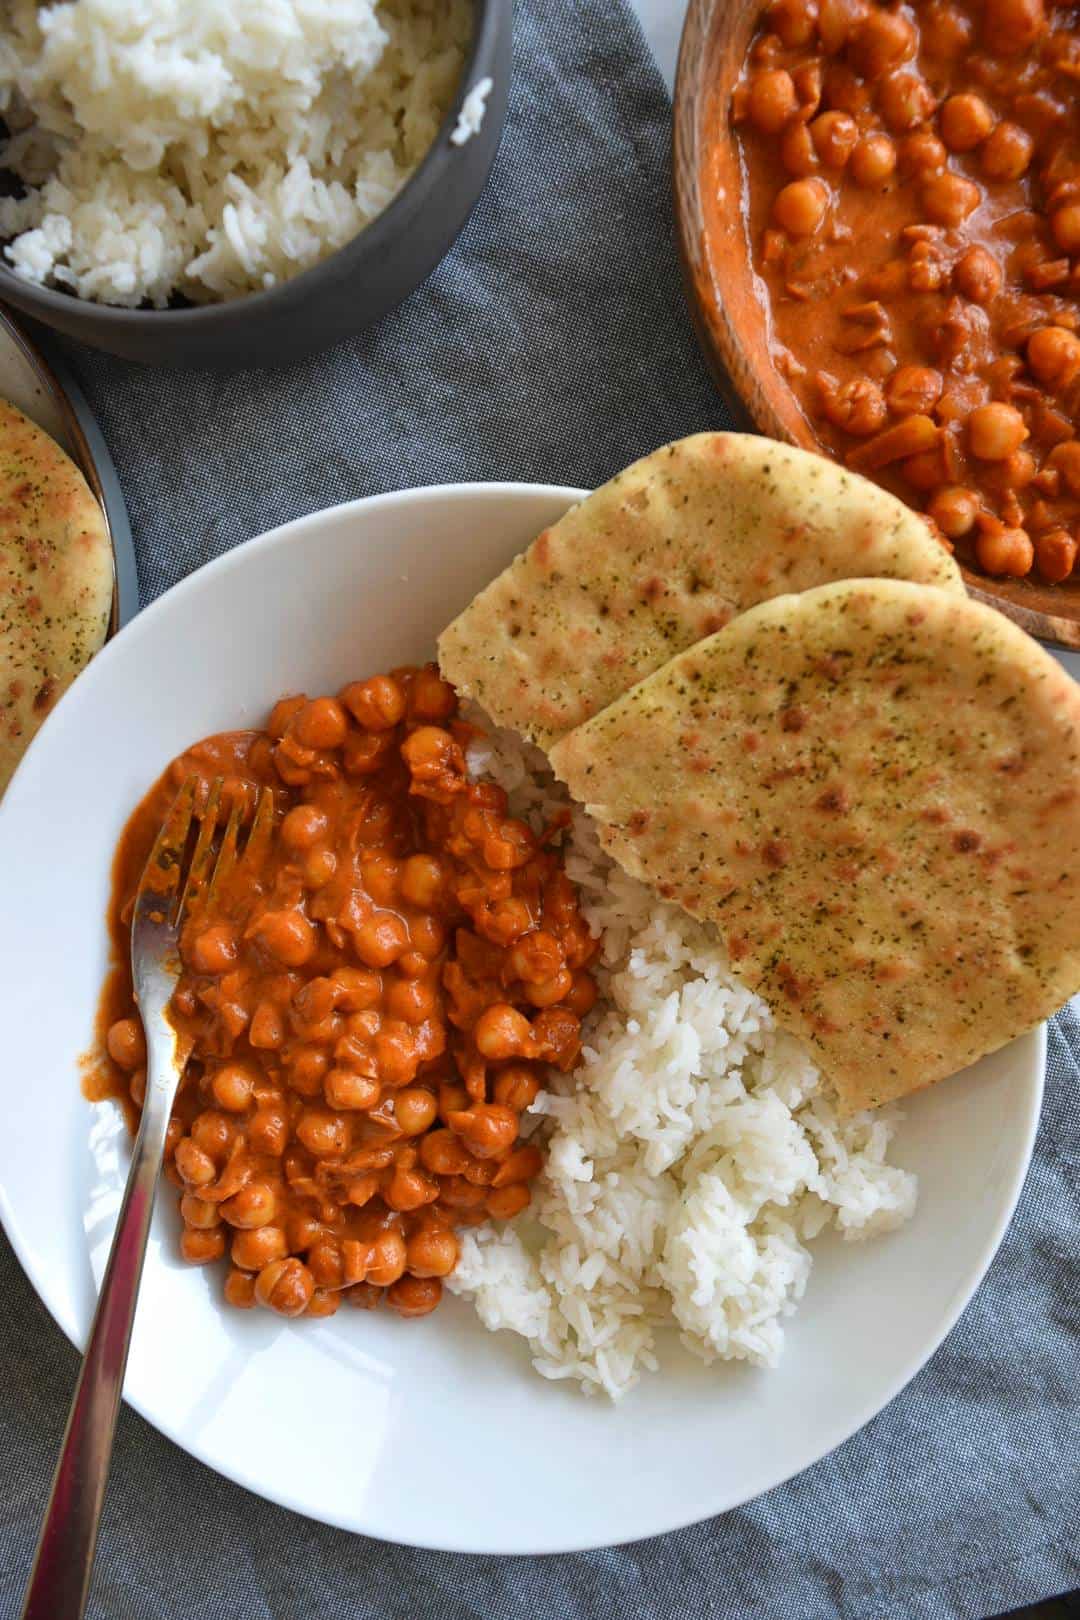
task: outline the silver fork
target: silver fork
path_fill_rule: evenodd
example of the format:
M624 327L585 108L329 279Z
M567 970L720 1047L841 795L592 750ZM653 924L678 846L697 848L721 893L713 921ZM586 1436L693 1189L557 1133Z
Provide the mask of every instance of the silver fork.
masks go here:
M187 1056L167 1013L180 971L179 941L182 924L197 903L207 900L237 862L253 858L271 837L274 798L268 788L260 791L243 856L238 847L245 816L239 795L234 801L216 854L215 839L223 786L221 777L211 783L204 807L198 808L198 779L189 776L171 806L141 878L132 918L131 955L135 994L147 1041L147 1075L143 1108L122 1203L44 1517L22 1611L22 1620L76 1620L83 1614L90 1581L122 1387L153 1206L172 1108ZM187 855L193 823L199 827L189 859Z

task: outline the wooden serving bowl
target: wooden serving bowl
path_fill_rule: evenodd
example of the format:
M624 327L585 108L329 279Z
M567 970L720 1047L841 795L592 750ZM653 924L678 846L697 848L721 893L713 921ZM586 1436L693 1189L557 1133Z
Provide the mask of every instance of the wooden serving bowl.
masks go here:
M773 366L769 354L766 307L756 289L741 202L742 186L738 148L728 113L730 98L764 6L764 0L690 0L682 36L675 90L673 172L677 237L691 316L713 377L742 427L822 453L789 385ZM963 568L969 593L1005 613L1033 636L1066 648L1080 651L1080 580L1053 587L1033 576L1025 579L993 579Z

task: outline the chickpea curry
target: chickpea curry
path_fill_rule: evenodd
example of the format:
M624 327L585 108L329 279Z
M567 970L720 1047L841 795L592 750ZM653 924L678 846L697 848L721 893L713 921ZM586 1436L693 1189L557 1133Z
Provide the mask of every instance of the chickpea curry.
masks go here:
M732 103L744 177L743 205L754 267L767 308L772 356L823 449L923 510L967 563L988 573L1076 583L1080 533L1080 310L1080 13L1050 0L921 0L883 5L874 0L773 0L753 43Z
M350 684L336 697L288 697L275 704L265 730L212 736L181 755L148 793L125 828L116 856L109 921L116 959L99 1018L112 1087L137 1119L145 1086L145 1046L128 968L132 900L153 841L181 781L194 773L207 793L213 777L224 778L222 818L238 795L250 805L261 787L273 789L274 834L186 924L181 939L181 976L169 1011L189 1055L168 1134L166 1175L181 1193L181 1253L192 1264L228 1261L224 1297L235 1306L264 1305L286 1316L329 1316L343 1300L370 1308L383 1298L404 1317L430 1313L459 1255L455 1228L520 1214L543 1155L519 1130L549 1064L568 1071L579 1057L581 1020L597 994L588 967L597 950L554 845L558 828L539 836L509 814L499 786L470 778L465 761L470 728L458 718L454 690L428 665Z

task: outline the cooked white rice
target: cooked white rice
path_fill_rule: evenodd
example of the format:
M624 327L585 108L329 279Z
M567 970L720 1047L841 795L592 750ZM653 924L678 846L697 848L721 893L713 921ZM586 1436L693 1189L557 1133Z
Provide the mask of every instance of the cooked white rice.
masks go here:
M735 980L714 933L627 876L604 855L588 817L574 807L565 867L581 890L586 917L602 938L601 998L587 1028L582 1064L570 1076L558 1076L533 1107L548 1135L547 1163L534 1189L533 1224L467 1230L451 1289L473 1301L486 1328L511 1330L528 1338L537 1372L619 1398L657 1364L657 1330L676 1326L687 1349L704 1360L735 1359L774 1367L783 1348L783 1323L804 1293L812 1266L808 1243L831 1224L850 1241L888 1232L910 1217L916 1202L916 1178L885 1161L898 1113L884 1109L839 1122L811 1060L798 1042L776 1029L765 1004ZM569 802L539 751L492 729L470 752L471 767L490 773L509 791L512 811L538 829Z
M14 134L0 150L0 165L18 174L28 187L25 197L0 199L0 236L9 265L30 281L70 289L85 298L122 306L165 305L176 292L201 303L268 288L315 264L353 238L385 208L431 146L459 82L473 23L470 0L189 0L82 0L39 7L35 0L1 0L6 16L0 44L0 113Z

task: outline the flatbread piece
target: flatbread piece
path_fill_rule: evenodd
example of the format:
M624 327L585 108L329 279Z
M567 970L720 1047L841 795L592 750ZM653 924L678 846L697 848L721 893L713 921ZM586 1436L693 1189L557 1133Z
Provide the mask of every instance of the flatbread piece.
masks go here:
M672 661L551 749L552 767L599 823L603 843L622 866L688 911L716 923L738 975L768 1001L779 1023L808 1042L846 1110L885 1103L954 1072L1043 1020L1080 987L1080 689L1046 651L991 608L929 587L880 579L837 583L762 604Z
M498 723L512 727L544 747L600 710L675 655L760 601L841 578L889 576L920 581L960 594L964 589L957 565L920 516L884 490L825 458L753 435L720 432L699 434L670 444L631 465L537 538L443 633L438 647L441 670L462 694L476 698Z
M71 682L103 643L107 632L113 593L113 557L106 519L81 472L53 439L8 402L0 399L0 789L2 793L35 732Z

